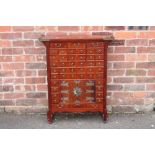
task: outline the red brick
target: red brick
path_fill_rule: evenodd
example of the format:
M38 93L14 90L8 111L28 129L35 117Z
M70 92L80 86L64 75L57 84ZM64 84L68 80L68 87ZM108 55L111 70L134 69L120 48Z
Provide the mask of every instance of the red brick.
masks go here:
M45 48L41 47L42 48L24 48L25 55L26 54L40 54L38 55L42 54L45 54L46 52L45 53Z
M136 80L137 83L155 83L155 77L137 77Z
M141 62L136 64L136 68L143 68L146 69L144 68L149 69L154 69L155 67L155 62L143 62L145 63Z
M144 91L145 89L145 85L143 84L139 85L141 84L130 84L128 85L124 85L124 91Z
M155 76L155 70L148 70L148 76Z
M0 26L0 32L10 32L11 30L11 26Z
M58 27L57 29L57 26L36 26L35 29L35 31L41 32L52 31L57 31Z
M155 84L147 84L146 86L146 90L149 91L155 91Z
M102 31L103 30L103 26L82 26L81 29L81 31Z
M130 40L126 40L126 45L129 46L147 46L148 44L148 40L146 39L134 39Z
M20 33L0 33L0 39L5 39L10 40L17 39L21 39L22 38L22 34Z
M24 35L24 39L37 39L41 37L43 34L44 36L44 33L38 32L25 32Z
M9 77L11 78L4 78L3 81L4 84L24 84L24 78L13 78Z
M123 86L121 85L115 85L109 84L107 87L108 91L119 91L123 89Z
M11 41L5 40L0 40L0 47L10 47L11 45Z
M155 32L139 32L138 37L139 38L155 38Z
M34 41L32 40L22 40L18 41L13 41L13 46L16 47L29 47L34 46Z
M40 84L38 83L42 84L40 83L45 83L46 81L44 77L33 77L29 78L24 79L26 80L26 84Z
M46 64L44 63L26 63L26 69L45 69L46 68Z
M117 39L131 39L136 38L137 33L135 32L128 32L118 31L120 32L115 32L114 34L114 38Z
M129 68L133 68L134 67L134 63L132 62L116 62L113 64L113 68L116 69L120 69Z
M146 71L144 70L139 70L134 69L130 70L126 70L126 76L145 76L146 75Z
M113 82L116 83L133 83L134 82L134 78L130 77L115 77L117 78L113 78Z
M147 55L145 54L127 54L126 57L126 61L137 61L135 62L140 61L147 61Z
M11 62L12 61L12 57L10 56L0 56L0 62Z
M133 96L133 92L113 92L113 96L116 97L123 97L121 96L128 97L132 97Z
M155 53L155 47L138 47L137 49L137 53Z
M37 85L37 90L40 91L47 91L47 85Z
M15 87L15 91L25 92L26 91L30 92L30 91L34 92L36 89L35 90L35 85L18 85L16 86Z
M32 26L13 26L13 31L18 31L22 32L29 31L34 31L34 27Z
M23 54L23 49L21 48L3 48L2 51L2 55L14 55Z
M17 99L24 98L24 94L22 93L7 93L5 94L4 95L4 99Z
M133 97L138 98L145 98L147 96L147 92L133 92Z
M107 77L107 83L112 83L112 77Z
M26 96L28 98L46 98L46 93L39 92L35 92L33 93L27 93Z
M124 70L108 70L107 73L108 71L108 76L123 76L125 72Z
M125 40L114 40L112 41L111 41L109 45L112 46L121 46L125 45Z
M35 57L31 55L19 55L21 56L16 56L13 58L15 62L34 62L35 61Z
M47 26L47 30L50 31L57 31L58 30L58 26Z
M135 53L135 47L115 47L114 53Z
M4 99L6 100L0 100L0 106L11 106L16 104L15 103L13 100L8 100ZM6 111L6 107L5 107L5 111Z
M39 76L47 76L47 70L39 70L38 73Z
M8 92L12 91L10 92L14 91L14 89L12 85L7 85L1 86L0 84L0 92Z
M80 27L78 26L58 26L58 31L79 31L80 29Z
M108 54L108 61L124 61L124 55L112 54Z
M151 46L155 46L155 39L153 39L149 41L149 45Z
M150 54L152 55L148 55L148 61L151 62L155 62L155 54Z
M14 76L14 71L4 71L0 70L0 77L7 77Z
M125 30L125 27L123 26L107 26L106 25L105 30L117 30L115 31L120 30Z
M19 77L23 77L32 76L36 76L36 71L34 70L16 70L15 73L16 76Z
M11 70L24 69L24 63L8 63L6 64L2 64L3 68L3 70Z

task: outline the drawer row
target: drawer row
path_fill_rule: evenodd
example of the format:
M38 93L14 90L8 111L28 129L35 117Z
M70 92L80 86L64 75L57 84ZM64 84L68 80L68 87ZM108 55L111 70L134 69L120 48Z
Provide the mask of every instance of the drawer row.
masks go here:
M51 79L103 79L104 77L105 76L101 73L102 74L51 74Z
M104 47L105 45L105 43L103 42L86 42L88 43L84 42L51 42L50 45L51 48L84 48L88 47L86 48L99 47Z
M104 61L84 61L70 62L60 62L56 60L50 63L50 67L104 67Z
M50 50L49 54L52 55L66 55L70 54L77 55L81 54L82 55L97 54L104 54L104 49L100 48L96 49L97 48L93 49L86 49L88 50L84 49L50 49Z
M78 68L80 67L74 68L69 67L67 68L62 68L64 67L60 68L54 68L56 67L52 68L51 67L51 72L52 74L59 73L63 73L64 75L64 73L68 74L81 73L86 73L84 74L89 73L99 74L100 72L104 73L104 69L106 68L102 67L88 67L82 68L84 67Z
M93 54L89 55L75 55L71 54L73 55L54 55L50 56L51 63L53 61L59 60L57 61L88 61L93 60L97 61L100 60L104 60L104 56L100 54L94 55L96 54L91 55Z

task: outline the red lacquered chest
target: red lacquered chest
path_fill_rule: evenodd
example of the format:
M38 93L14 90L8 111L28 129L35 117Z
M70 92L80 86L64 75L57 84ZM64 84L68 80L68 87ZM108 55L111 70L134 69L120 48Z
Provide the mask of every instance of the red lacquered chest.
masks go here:
M47 113L47 117L50 124L52 122L53 114L56 112L101 112L105 122L107 120L106 97L107 72L107 51L108 45L112 38L108 38L99 36L91 36L81 35L79 36L73 36L51 37L43 37L39 40L42 41L46 47L47 55L47 67L48 91L49 109Z

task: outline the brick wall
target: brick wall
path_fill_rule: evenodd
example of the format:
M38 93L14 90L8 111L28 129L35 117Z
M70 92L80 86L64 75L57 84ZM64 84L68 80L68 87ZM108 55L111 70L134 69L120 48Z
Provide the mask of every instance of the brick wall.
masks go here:
M45 26L0 26L0 112L6 111L7 112L45 112L47 109L47 90L45 48L37 39L43 34L58 35L84 33L92 33L95 35L103 35L107 32L111 32L116 40L112 42L108 50L108 94L107 98L108 104L108 109L117 112L128 112L151 111L155 102L155 26L141 26L137 27L133 26L105 26L87 26L83 27L77 26L73 27L71 26L67 27L63 26L59 27Z

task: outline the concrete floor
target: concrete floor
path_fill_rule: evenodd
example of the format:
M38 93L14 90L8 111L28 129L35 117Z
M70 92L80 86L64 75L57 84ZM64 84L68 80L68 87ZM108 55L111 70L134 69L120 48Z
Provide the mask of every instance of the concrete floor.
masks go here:
M18 115L10 113L1 113L0 116L0 128L3 129L155 129L155 111L154 113L144 114L115 114L109 115L109 119L107 123L103 123L102 118L101 120L101 115L97 113L95 115L94 113L76 114L63 113L55 114L53 123L52 124L48 124L47 122L46 115L36 114Z

